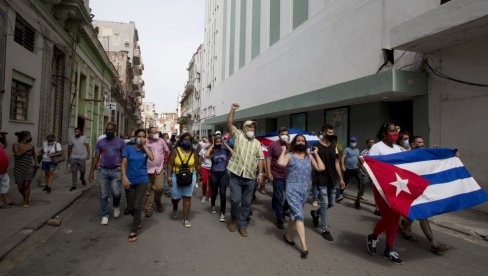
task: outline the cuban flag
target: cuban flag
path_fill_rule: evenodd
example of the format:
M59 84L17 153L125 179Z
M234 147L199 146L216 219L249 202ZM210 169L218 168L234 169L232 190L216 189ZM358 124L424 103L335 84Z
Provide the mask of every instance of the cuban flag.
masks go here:
M261 135L257 135L256 138L260 141L263 152L265 156L269 156L267 154L267 149L269 145L275 141L279 140L278 133L277 131L276 131ZM315 143L319 141L319 139L316 134L309 132L304 131L299 129L291 128L292 129L288 129L288 130L290 137L290 141L298 134L302 134L306 139L309 145L309 146L313 146Z
M391 207L409 220L424 219L440 214L460 210L478 205L488 201L488 193L480 187L457 156L455 150L440 148L433 149L418 149L406 152L380 156L365 156L363 164L380 194Z

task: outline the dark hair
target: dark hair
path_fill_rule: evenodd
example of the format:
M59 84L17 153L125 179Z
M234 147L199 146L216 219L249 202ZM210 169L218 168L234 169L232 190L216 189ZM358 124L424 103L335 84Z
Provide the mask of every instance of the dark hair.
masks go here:
M79 127L75 127L74 130L79 130L81 133L82 131L83 130Z
M335 129L334 128L333 126L329 124L326 124L322 126L321 131L325 131L330 129L331 130Z
M419 139L423 139L423 137L421 136L414 135L416 136L410 136L409 141L409 143L410 145L416 141L414 140L421 138Z
M395 125L394 123L386 122L380 126L380 128L377 133L377 136L376 136L380 141L383 140L384 136L384 135L387 131L389 126L391 125Z
M168 136L169 139L169 134L167 133L162 133L161 137L166 136Z
M278 135L279 134L286 131L287 132L288 132L288 128L284 127L280 127L278 131Z
M182 133L179 138L176 145L179 147L179 145L180 147L185 137L190 137L190 142L194 141L193 140L191 134L188 132L184 132L186 133Z
M403 140L403 136L406 135L408 135L410 139L410 135L411 136L409 131L401 131L399 134L399 138L397 142L398 145L400 145L400 141ZM409 139L409 143L410 145L410 141Z
M51 139L49 138L55 139L55 136L52 134L48 134L46 137L47 140Z
M137 135L141 132L143 132L146 136L147 134L147 133L145 129L138 129L135 131L135 135L137 138Z
M27 136L31 134L29 133L31 132L27 131L23 130L25 131L15 132L15 137L16 135L19 143Z
M370 140L373 140L373 143L375 141L374 138L370 137L368 137L365 142L366 145Z
M117 125L113 122L107 122L107 125L106 123L105 130L109 125L113 126L114 130L117 130Z
M301 134L297 134L292 140L290 144L290 152L294 152L295 151L296 141L298 137L303 137L305 141L306 148L309 148L309 145L307 140L305 136Z

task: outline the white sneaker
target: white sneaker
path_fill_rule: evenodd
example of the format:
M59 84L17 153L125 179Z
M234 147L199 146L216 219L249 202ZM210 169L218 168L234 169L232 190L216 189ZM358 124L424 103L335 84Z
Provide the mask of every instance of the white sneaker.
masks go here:
M207 197L205 196L203 196L201 200L201 203L204 204L208 202Z
M220 219L219 218L220 222L224 222L225 220L225 215L222 213L221 212Z
M312 202L314 203L312 204L314 207L318 207L319 205L319 201L316 200Z
M199 188L199 184L197 182L195 185L196 190L197 189Z
M108 220L109 220L108 216L104 216L103 218L102 216L101 224L103 225L107 225L108 224Z
M118 207L113 209L113 214L114 218L118 218L120 215L120 208Z
M189 220L184 220L184 225L186 228L190 228L191 226L191 224Z

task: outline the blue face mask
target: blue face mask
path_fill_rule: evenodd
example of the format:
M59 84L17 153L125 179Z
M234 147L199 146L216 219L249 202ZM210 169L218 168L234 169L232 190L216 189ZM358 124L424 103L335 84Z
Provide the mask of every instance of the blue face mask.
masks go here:
M105 134L108 140L109 139L113 139L115 134L115 132L111 131L106 131Z
M187 142L183 142L181 145L183 149L190 149L191 147L191 143Z
M130 137L130 143L135 144L136 142L136 138L134 137Z

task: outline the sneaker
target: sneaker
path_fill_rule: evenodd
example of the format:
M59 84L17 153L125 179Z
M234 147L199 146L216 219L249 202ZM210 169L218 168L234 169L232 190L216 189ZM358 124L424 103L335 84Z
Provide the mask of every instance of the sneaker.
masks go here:
M248 235L248 233L246 228L243 227L239 229L239 232L242 237L247 237Z
M83 186L86 186L86 183L85 179L80 179Z
M113 209L113 214L114 218L118 218L120 215L120 209L121 208L117 207Z
M367 236L367 247L368 251L371 255L375 255L376 253L376 247L379 240L380 239L373 239L373 235L371 234Z
M177 218L178 212L177 210L173 210L172 213L172 218L175 219Z
M442 243L438 242L438 246L431 246L430 250L431 250L432 253L437 253L445 251L449 249L450 248L446 245Z
M212 214L216 214L217 210L216 212L216 209L215 206L211 207L211 212Z
M153 212L152 213L152 209L148 209L143 213L145 213L145 217L151 217Z
M383 256L386 259L388 259L393 262L397 264L402 264L405 262L399 258L399 254L397 252L393 251L389 251L385 250Z
M314 200L312 204L314 207L318 207L319 205L319 201L318 200Z
M191 224L189 220L184 220L184 223L183 223L186 228L190 228L191 226Z
M161 213L162 211L163 213L163 207L162 203L156 203L156 208L157 212Z
M103 225L107 225L109 220L108 216L104 216L103 218L102 216L101 224Z
M375 210L374 213L374 215L382 217L381 216L381 214L379 210Z
M360 208L360 203L359 199L357 200L356 200L354 204L356 209L358 209L358 211L361 207Z
M222 212L220 215L220 220L219 218L220 222L224 222L225 220L225 216Z
M233 219L232 220L229 225L228 227L229 231L233 232L237 231L238 226L237 224L237 220Z
M327 240L329 241L333 241L333 238L330 232L331 231L326 230L324 231L322 231L322 237Z
M311 214L313 221L313 223L314 227L318 227L318 225L319 215L316 214L316 210L311 210Z
M276 227L279 229L284 229L285 228L283 222L279 221L281 222L278 222L276 223Z
M345 198L341 195L337 197L336 200L337 203L341 202L341 201Z
M205 197L204 195L201 200L201 203L204 204L208 202L207 199L206 195Z
M76 186L72 186L69 190L69 191L73 191L76 190Z
M198 189L199 187L198 181L195 185L195 188Z

